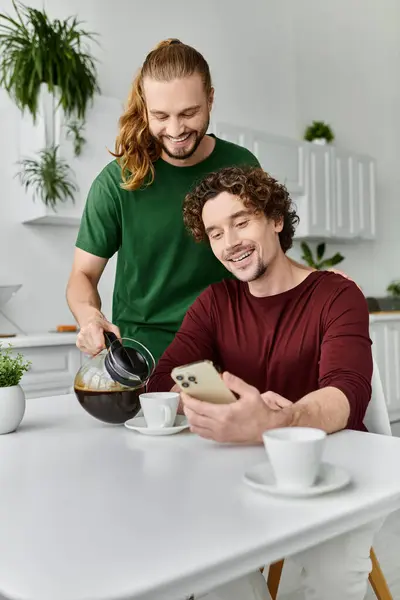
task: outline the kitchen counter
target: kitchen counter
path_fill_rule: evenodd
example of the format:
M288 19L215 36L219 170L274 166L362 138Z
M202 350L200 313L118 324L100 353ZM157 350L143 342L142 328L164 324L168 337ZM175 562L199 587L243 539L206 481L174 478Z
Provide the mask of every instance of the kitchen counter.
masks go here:
M77 332L69 332L61 333L56 332L52 333L38 333L23 335L19 334L14 337L5 337L0 338L0 344L6 347L10 344L16 348L39 347L69 345L75 345L77 336Z
M370 313L370 323L378 322L383 321L400 321L400 311L383 311L379 312L376 312Z

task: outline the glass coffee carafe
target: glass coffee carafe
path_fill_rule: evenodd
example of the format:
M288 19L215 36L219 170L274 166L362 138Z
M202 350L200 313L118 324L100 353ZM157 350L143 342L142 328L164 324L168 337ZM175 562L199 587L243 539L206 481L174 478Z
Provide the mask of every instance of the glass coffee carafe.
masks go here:
M118 339L113 333L104 332L106 348L98 354L85 362L76 375L74 383L74 390L80 404L90 415L104 422L114 424L121 424L135 416L140 408L139 395L144 392L147 383L155 367L155 361L150 351L138 341L127 338Z

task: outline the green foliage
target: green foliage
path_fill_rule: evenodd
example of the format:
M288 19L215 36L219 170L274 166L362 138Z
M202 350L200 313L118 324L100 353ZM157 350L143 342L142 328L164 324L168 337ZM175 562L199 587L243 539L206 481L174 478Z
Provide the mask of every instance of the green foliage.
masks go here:
M67 124L67 137L73 137L74 141L74 152L75 156L80 156L82 152L82 148L86 141L82 134L84 127L83 121L73 120Z
M392 281L388 286L386 291L392 296L395 297L400 297L400 280L394 280L396 281Z
M18 174L21 183L24 187L26 191L32 190L33 198L39 197L45 205L54 209L58 201L65 202L69 197L74 203L74 193L78 189L76 184L70 179L72 172L67 163L57 155L58 150L58 146L52 146L39 151L39 159L24 159L19 162L21 169Z
M314 140L314 139L323 138L330 144L334 139L334 135L329 125L321 121L313 121L311 126L310 124L306 129L304 135L304 139L310 142Z
M324 258L326 247L325 243L319 243L316 249L316 255L314 259L313 253L310 248L306 242L302 242L301 244L302 252L303 250L302 260L306 262L309 266L318 270L323 270L334 266L338 264L344 260L344 257L339 253L334 254L331 258L322 259Z
M16 355L12 353L11 347L4 349L0 346L0 388L5 387L9 387L18 385L24 373L29 370L32 362L24 360L23 354L17 353Z
M36 121L40 84L47 83L50 92L55 96L56 86L59 93L59 103L62 107L67 118L73 115L84 120L88 105L96 93L100 92L97 82L97 73L94 60L83 45L85 41L94 39L95 34L81 28L81 22L75 17L70 17L62 21L58 20L51 21L46 12L26 6L20 2L13 0L16 18L0 13L0 86L4 87L21 111L28 109Z

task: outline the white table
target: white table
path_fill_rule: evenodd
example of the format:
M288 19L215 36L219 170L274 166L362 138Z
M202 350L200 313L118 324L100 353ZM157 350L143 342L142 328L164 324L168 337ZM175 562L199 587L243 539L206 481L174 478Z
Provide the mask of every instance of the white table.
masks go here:
M157 438L146 437L124 428L102 424L85 413L73 395L29 400L25 418L18 432L0 437L0 594L12 600L179 600L192 592L203 592L263 565L349 530L400 507L400 439L352 432L342 432L329 438L325 458L348 468L354 477L354 485L338 493L305 501L272 498L245 486L242 477L246 468L264 459L263 448L224 447L201 439L189 433Z

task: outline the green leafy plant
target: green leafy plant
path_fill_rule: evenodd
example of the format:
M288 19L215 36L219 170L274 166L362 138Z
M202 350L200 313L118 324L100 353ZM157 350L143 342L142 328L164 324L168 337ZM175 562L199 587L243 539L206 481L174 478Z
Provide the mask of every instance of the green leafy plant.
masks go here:
M320 243L316 248L316 254L314 259L313 253L310 248L306 242L302 242L301 246L303 253L302 258L309 266L318 270L323 270L323 269L332 267L338 264L344 260L344 258L339 252L335 254L330 258L323 259L325 253L326 247L325 243Z
M84 45L84 41L93 40L96 34L81 28L81 22L75 17L70 17L64 20L51 20L45 11L26 6L19 1L13 0L13 5L16 14L15 18L0 12L0 86L4 87L21 111L28 109L35 121L37 116L40 85L46 83L51 94L57 94L58 102L62 107L67 118L74 116L84 120L89 102L93 100L94 95L100 91L97 81L97 72L94 60Z
M0 343L0 388L5 387L9 387L18 385L24 373L30 369L31 362L25 360L23 355L19 353L13 355L11 347L3 349Z
M386 290L391 296L396 297L400 297L400 280L397 280L393 281L388 285Z
M17 174L27 193L30 189L33 194L33 198L39 197L44 204L54 209L58 201L65 202L69 197L74 203L74 193L78 188L76 184L71 180L72 171L66 162L62 159L58 157L58 146L54 146L40 150L38 159L24 159L19 162L21 169Z
M67 137L73 137L74 148L74 152L75 156L80 156L82 152L82 148L86 141L82 134L84 128L84 124L82 121L74 120L67 124Z
M334 139L334 135L332 130L329 125L322 121L313 121L311 125L310 125L305 129L304 139L311 142L315 139L319 139L321 138L325 139L330 144Z

